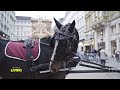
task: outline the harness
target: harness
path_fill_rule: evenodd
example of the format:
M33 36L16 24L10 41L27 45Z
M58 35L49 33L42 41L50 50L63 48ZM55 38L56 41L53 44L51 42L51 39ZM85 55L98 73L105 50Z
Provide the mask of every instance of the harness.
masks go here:
M75 43L73 43L77 40L78 42L78 37L77 39L76 35L74 35L76 30L75 29L73 33L68 33L70 32L65 30L65 32L60 31L62 30L57 30L59 31L55 32L54 36L51 38L50 46L53 47L54 43L53 44L53 39L62 40L66 40L66 51L65 49L66 52L65 53L67 57L65 57L65 61L62 63L64 63L64 67L68 66L69 63L73 61L73 57L75 56L75 45L74 47ZM39 68L43 66L44 67L44 65L43 64L39 64L39 65L31 67L30 70L34 72L35 71L39 69L41 69ZM60 62L58 61L54 61L50 60L50 62ZM48 67L48 63L47 66L45 65L47 67ZM63 30L62 27L61 29Z
M31 48L35 47L34 46L34 40L30 39L26 39L28 40L25 40L23 48L26 48L27 50L27 56L29 59L33 59Z
M31 60L29 60L27 61L28 65L28 66L33 67L34 65L33 57L32 52L32 50L31 50L34 46L34 40L32 39L26 39L24 43L23 49L24 48L28 49L27 50L27 58ZM32 72L32 78L34 78L34 72Z
M66 52L65 52L67 55L66 59L65 57L64 67L63 68L67 67L70 68L71 68L70 62L71 63L74 61L73 58L76 54L75 54L73 50L74 50L74 48L73 44L76 39L77 41L77 38L73 35L68 35L63 33L59 31L58 32L54 34L54 35L51 39L50 45L52 48L53 44L52 46L53 42L53 37L54 39L56 35L62 35L66 41L67 42L66 45L67 43L66 48ZM39 69L41 71L42 70L43 71L49 69L49 63L45 64L40 64L32 67L29 69L33 72ZM58 61L54 61L50 60L50 62L60 62ZM40 42L45 45L49 45L48 44ZM71 38L72 41L68 40ZM62 40L60 39L58 38L58 40ZM71 42L72 42L72 43L71 44Z

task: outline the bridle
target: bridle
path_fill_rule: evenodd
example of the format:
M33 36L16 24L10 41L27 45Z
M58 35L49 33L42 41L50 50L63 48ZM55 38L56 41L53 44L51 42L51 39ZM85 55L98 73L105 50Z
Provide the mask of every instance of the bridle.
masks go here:
M63 40L66 40L66 49L65 53L67 57L65 58L65 62L63 59L64 65L63 64L64 68L72 59L73 58L75 54L74 49L74 41L78 39L77 38L75 34L74 36L75 32L72 34L67 33L67 34L64 33L60 31L56 31L58 32L55 32L54 37L53 35L52 39L56 37L58 34L58 36L62 35L64 37ZM60 61L54 61L50 60L50 62L62 62ZM58 41L62 39L58 38L57 38Z

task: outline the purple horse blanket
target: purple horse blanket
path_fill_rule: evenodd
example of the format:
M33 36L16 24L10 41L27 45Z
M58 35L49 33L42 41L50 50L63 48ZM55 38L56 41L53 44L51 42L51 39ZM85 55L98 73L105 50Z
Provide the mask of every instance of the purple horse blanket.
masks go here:
M23 48L24 43L23 42L19 42L9 41L6 46L5 51L5 55L10 58L21 60L25 61L29 60L27 57L27 49L25 48ZM34 42L34 46L35 47L31 48L33 57L33 61L37 60L39 58L40 54L40 40L38 41L35 40Z

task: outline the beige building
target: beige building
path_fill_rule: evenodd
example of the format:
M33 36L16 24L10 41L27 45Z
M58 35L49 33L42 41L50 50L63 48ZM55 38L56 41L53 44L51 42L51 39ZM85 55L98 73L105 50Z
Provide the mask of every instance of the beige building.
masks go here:
M31 20L32 24L32 38L37 39L50 35L51 35L51 26L52 28L51 24L52 26L52 21L48 19L38 18L40 19L33 19Z
M92 26L95 22L94 23L95 12L93 11L86 11L85 14L85 23L86 27L85 34L85 39L84 43L85 51L87 52L91 52L94 47L95 49L95 44L94 31L92 28Z
M111 56L113 56L115 53L116 48L119 52L120 48L120 11L94 11L95 14L94 21L95 22L92 26L92 28L95 32L95 37L94 35L95 41L95 49L99 49L101 46L106 48L104 49L106 50L108 55Z
M61 23L63 24L61 25L64 25L68 23L72 23L74 19L76 24L75 25L75 26L78 31L79 35L79 41L80 41L78 45L78 52L79 52L83 49L84 50L85 49L84 46L85 35L86 27L85 23L86 25L85 20L85 11L66 11L64 18Z
M108 18L107 22L108 20L108 25L107 26L109 31L107 33L109 34L107 35L111 37L107 37L109 38L108 41L109 41L108 44L108 48L110 52L109 54L112 56L113 56L115 52L115 48L117 51L120 51L120 11L108 11Z
M80 39L79 37L80 42L84 43L83 44L81 47L81 45L79 46L79 50L80 52L82 47L86 52L87 51L92 51L92 49L94 49L98 50L99 48L104 47L106 51L109 56L113 56L116 48L119 52L120 50L120 11L66 11L65 17L64 18L61 23L61 24L66 25L64 24L71 23L74 19L76 22L76 26L75 26L77 29L79 33Z

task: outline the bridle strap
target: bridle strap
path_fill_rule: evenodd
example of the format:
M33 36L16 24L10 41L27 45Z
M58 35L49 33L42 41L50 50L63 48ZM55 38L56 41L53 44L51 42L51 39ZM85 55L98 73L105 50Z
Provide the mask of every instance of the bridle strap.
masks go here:
M66 36L70 38L74 36L67 35L59 31L54 35L62 34L60 35Z

